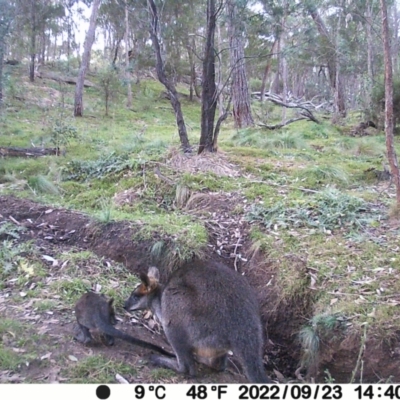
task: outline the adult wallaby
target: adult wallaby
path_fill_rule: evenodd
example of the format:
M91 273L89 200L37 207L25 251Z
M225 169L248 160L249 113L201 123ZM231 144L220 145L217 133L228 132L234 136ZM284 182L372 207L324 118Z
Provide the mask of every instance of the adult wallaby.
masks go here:
M225 369L227 362L227 354L230 349L239 360L249 381L253 383L271 383L264 370L262 353L263 349L262 328L256 296L245 278L236 272L221 264L210 265L202 262L195 262L179 268L172 274L164 287L159 282L159 270L155 267L150 267L147 274L140 274L141 284L134 290L124 306L126 310L151 309L160 321L170 344L175 352L176 359L157 356L152 358L157 365L173 369L178 372L195 376L195 360L220 371Z
M113 326L117 323L115 315L115 311L113 305L113 298L107 300L105 296L92 292L88 292L83 294L76 304L75 309L75 313L78 325L78 332L74 339L85 344L92 342L93 339L90 332L91 329L97 329L103 334L107 345L114 345L114 338L118 338L126 341L132 344L144 347L174 358L174 355L158 346L131 336L117 329Z

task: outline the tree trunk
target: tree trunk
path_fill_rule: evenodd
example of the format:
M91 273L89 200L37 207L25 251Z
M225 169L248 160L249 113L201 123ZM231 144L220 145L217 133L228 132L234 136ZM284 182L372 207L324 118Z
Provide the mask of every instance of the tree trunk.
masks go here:
M218 102L219 116L223 115L224 111L224 106L223 83L223 73L222 68L223 62L222 58L223 50L223 43L221 33L221 29L220 24L216 24L216 29L218 48L218 53L220 54L220 58L216 69L217 85L217 89L219 94L218 98Z
M132 106L132 95L131 76L129 68L129 52L128 54L129 45L128 40L129 42L129 18L128 5L129 4L125 3L125 39L124 37L126 51L125 52L125 62L127 86L127 105L126 103L127 108L133 107Z
M174 85L171 80L168 79L166 75L162 58L160 45L158 37L159 22L157 10L156 6L153 0L148 0L149 11L151 19L150 24L150 34L155 52L156 60L156 68L158 79L165 87L167 89L171 104L174 110L176 118L182 150L187 153L191 152L191 149L184 120L180 102L178 98L178 94Z
M36 0L31 0L30 7L31 28L30 47L30 56L29 77L30 81L32 82L34 81L35 73L34 75L35 68L35 64L36 48L35 50L36 44Z
M373 81L373 49L372 26L372 2L371 0L367 2L366 17L366 28L367 50L367 70L369 82L370 85Z
M45 64L46 45L46 27L44 23L43 25L43 29L41 35L41 51L40 62L43 64L41 65Z
M188 56L190 71L190 76L189 95L189 100L193 102L193 96L195 84L195 77L196 79L195 70L195 66L193 58L192 50L190 46L188 41L186 45L187 53L188 51Z
M277 42L277 49L276 53L277 65L277 70L274 77L271 82L270 87L270 92L272 93L279 94L280 92L279 76L280 76L281 56L281 39L282 38L278 37Z
M337 76L337 72L338 60L335 43L331 39L327 29L323 21L314 6L309 6L308 10L317 27L318 32L322 37L325 42L325 48L326 60L328 68L330 85L332 89L334 94L336 93L335 99L336 103L335 105L341 117L346 117L346 110L343 86L341 76Z
M4 38L0 39L0 113L3 107L3 72L4 52L4 46L5 48Z
M75 93L74 114L75 117L79 116L79 117L83 116L83 90L85 77L87 68L89 64L90 54L93 43L95 39L96 22L99 6L101 0L93 0L91 14L89 23L89 27L86 35L82 57L82 60L80 68L76 85Z
M393 69L396 76L398 72L398 54L399 50L398 41L399 40L398 35L399 24L398 21L398 15L397 6L396 2L394 2L392 7L393 7L393 47L392 51L393 65Z
M215 78L215 39L216 19L217 15L215 5L215 0L207 0L207 15L206 38L203 62L202 82L203 86L202 89L201 126L201 133L199 145L198 154L202 153L205 150L211 152L215 151L214 144L214 122L217 103L217 94Z
M397 206L400 207L400 176L396 153L393 142L394 138L393 129L394 131L393 106L393 79L392 64L390 46L390 42L387 11L386 0L380 0L382 21L382 33L384 45L385 84L385 132L386 138L387 154L392 176L396 187L396 194Z
M7 44L6 40L11 28L11 23L14 16L14 10L15 12L14 6L7 1L2 1L1 8L2 13L0 16L0 114L3 107L3 70L4 56L6 53Z
M276 45L278 42L277 38L275 38L274 42L271 48L270 54L265 68L262 80L261 90L261 94L260 101L263 102L264 100L265 94L265 90L267 78L271 67L273 56L273 55Z
M232 82L231 86L233 110L233 115L236 128L242 128L254 125L251 109L250 95L248 86L248 82L246 72L244 53L244 46L242 36L243 30L241 22L237 12L236 0L229 0L227 4L229 31L229 37L230 63L232 71Z

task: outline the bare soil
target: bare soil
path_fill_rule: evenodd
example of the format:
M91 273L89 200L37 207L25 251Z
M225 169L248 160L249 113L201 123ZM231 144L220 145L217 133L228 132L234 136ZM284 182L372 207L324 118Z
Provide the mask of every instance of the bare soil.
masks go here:
M137 373L124 377L131 382L156 382L176 383L180 382L225 383L247 382L234 358L225 373L216 373L203 367L199 367L199 376L192 380L176 375L154 379L151 365L147 363L148 351L118 340L112 348L100 344L88 347L73 341L74 316L71 309L57 309L53 312L36 315L32 310L32 299L22 299L18 305L9 303L9 294L12 289L6 287L0 294L0 314L2 318L9 318L30 324L34 333L39 334L38 349L44 349L41 357L20 369L17 374L0 370L0 382L61 382L69 380L61 375L62 368L58 360L63 360L64 365L72 364L90 355L99 354L106 358L131 364L136 368ZM147 270L152 241L132 241L136 227L128 222L114 222L107 224L96 224L85 214L64 209L56 209L25 199L21 199L10 196L0 196L0 222L6 221L25 226L26 230L21 233L21 241L32 240L39 251L50 256L72 248L91 251L107 259L122 263L134 274ZM266 266L260 255L255 255L250 261L239 266L240 271L245 274L258 293L266 329L265 361L268 374L274 379L287 382L301 379L301 374L295 372L299 366L300 350L295 338L300 328L311 315L311 305L308 299L298 299L294 301L277 303L278 288L266 285L274 273L275 265ZM391 342L384 342L378 337L368 337L361 354L363 359L362 382L386 381L391 375L392 382L400 382L400 331ZM336 383L348 383L360 355L361 341L359 334L343 336L339 333L337 337L328 339L322 344L319 372L315 374L318 381L324 382L323 370L328 369ZM130 315L120 315L119 328L140 338L168 348L164 336L150 329L143 323L132 324ZM208 256L233 267L239 268L235 261L213 252ZM216 250L219 239L214 232L210 232L210 248ZM304 261L297 256L292 261L300 268L306 268ZM243 255L247 244L244 237L241 243ZM242 227L242 232L246 233L246 227ZM356 376L359 381L360 370Z

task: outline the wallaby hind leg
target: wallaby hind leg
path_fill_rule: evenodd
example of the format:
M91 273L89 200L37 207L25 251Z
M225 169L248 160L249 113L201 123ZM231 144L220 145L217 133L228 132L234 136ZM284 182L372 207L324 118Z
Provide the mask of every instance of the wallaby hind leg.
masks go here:
M182 341L177 345L174 343L170 343L174 350L176 358L166 357L167 356L151 355L151 361L158 366L168 368L180 373L187 374L192 377L196 376L195 362L191 347L186 343Z
M78 323L78 325L76 329L77 333L74 337L76 340L84 344L92 343L93 339L88 328Z

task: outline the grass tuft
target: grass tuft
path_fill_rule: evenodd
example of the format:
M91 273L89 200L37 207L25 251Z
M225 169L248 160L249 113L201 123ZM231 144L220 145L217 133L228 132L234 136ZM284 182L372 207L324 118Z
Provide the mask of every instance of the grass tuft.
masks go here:
M60 195L60 191L58 187L45 176L43 175L37 175L33 176L28 177L28 185L35 194L37 192L40 193L55 195Z

